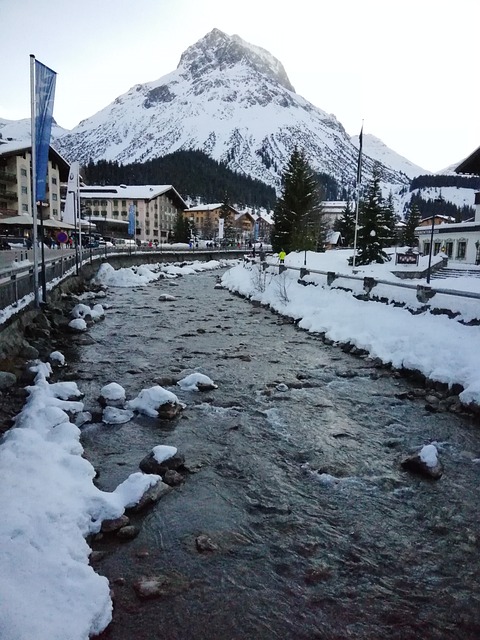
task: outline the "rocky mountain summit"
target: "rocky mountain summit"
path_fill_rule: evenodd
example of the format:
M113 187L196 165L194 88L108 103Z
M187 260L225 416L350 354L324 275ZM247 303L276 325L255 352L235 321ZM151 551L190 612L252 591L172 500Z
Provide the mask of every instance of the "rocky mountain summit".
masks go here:
M71 131L56 139L55 147L70 160L116 160L122 163L141 162L179 150L200 149L216 160L225 162L229 168L258 179L278 189L282 170L295 145L301 147L315 170L333 175L346 188L353 186L357 167L358 150L338 120L295 93L281 62L264 49L246 42L236 35L229 36L216 28L183 52L176 70L153 82L136 85L98 113L83 121ZM403 167L382 163L382 175L385 186L393 189L409 183L409 178L403 171ZM372 169L374 159L364 155L364 174L368 177Z

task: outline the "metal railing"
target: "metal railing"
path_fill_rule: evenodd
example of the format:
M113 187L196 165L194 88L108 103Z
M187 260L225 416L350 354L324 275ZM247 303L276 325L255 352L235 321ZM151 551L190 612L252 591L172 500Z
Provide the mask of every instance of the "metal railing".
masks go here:
M161 247L133 246L120 245L112 247L104 246L96 248L83 248L81 264L77 251L73 249L45 249L45 284L64 276L70 269L74 275L80 273L83 266L98 260L103 260L109 257L118 258L125 256L138 256L140 263L143 256L151 262L153 257L157 254L159 261L170 255L174 258L181 256L182 260L194 259L203 254L211 255L213 253L223 254L228 253L237 256L243 255L243 251L236 249L204 249L196 248L174 249ZM33 251L25 249L7 251L0 251L0 310L12 305L16 305L24 297L34 292ZM43 283L43 276L41 264L39 264L39 282Z
M417 300L422 303L426 303L437 294L442 294L480 300L480 293L436 287L422 284L409 284L405 282L400 282L361 276L353 274L347 274L311 269L304 267L299 267L280 265L276 262L265 260L261 263L263 270L270 266L279 268L279 273L288 270L299 271L301 281L306 275L315 274L326 276L328 286L331 286L335 280L342 279L349 279L357 281L363 281L363 290L365 294L370 294L376 285L381 284L406 289L415 290ZM255 259L247 258L246 261L255 262Z

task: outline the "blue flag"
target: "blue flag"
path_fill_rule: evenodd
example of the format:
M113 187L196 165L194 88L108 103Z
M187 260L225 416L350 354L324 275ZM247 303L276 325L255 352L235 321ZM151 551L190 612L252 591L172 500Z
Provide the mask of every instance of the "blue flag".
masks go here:
M48 164L48 157L53 116L53 111L56 77L56 73L35 59L35 97L36 101L35 120L35 139L36 161L36 197L37 201L43 201L46 197L46 184Z
M128 232L128 234L132 237L135 233L135 229L136 225L135 220L135 205L130 203L129 210Z

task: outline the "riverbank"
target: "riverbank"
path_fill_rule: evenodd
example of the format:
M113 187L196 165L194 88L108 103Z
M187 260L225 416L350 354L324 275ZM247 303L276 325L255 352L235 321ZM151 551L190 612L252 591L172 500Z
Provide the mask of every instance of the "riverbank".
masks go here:
M247 263L229 270L221 282L230 290L269 307L279 314L292 318L301 329L323 336L332 343L341 345L353 352L357 351L392 368L437 384L439 389L451 390L454 396L458 394L459 402L474 413L480 405L480 374L476 354L480 352L480 329L470 321L479 316L478 301L443 295L440 301L442 308L450 309L453 317L438 313L436 305L426 306L419 302L410 291L400 292L385 281L386 269L379 294L383 302L368 298L361 290L347 290L341 281L341 275L330 287L325 276L311 274L299 281L297 272L289 270L279 274L277 267L262 268L257 264ZM312 269L331 270L322 263L335 257L309 254L308 260ZM378 274L379 270L370 264L365 270L366 275ZM286 260L302 260L298 254L290 254Z

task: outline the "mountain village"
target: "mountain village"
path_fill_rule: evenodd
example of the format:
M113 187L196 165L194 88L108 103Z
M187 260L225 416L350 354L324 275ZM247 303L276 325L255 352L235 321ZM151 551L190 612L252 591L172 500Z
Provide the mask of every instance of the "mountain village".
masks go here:
M143 161L181 149L200 149L232 170L268 183L280 194L282 172L293 148L299 145L314 170L333 176L353 200L359 141L358 135L350 139L334 116L328 115L296 94L281 63L264 50L215 29L183 53L176 72L149 84L136 86L70 132L55 127L49 152L47 191L39 209L46 240L54 245L59 231L74 238L83 232L84 245L92 241L109 242L132 240L137 244L156 246L174 242L178 217L184 217L192 242L225 243L222 220L228 211L231 219L228 242L234 246L247 247L258 241L270 243L274 212L254 205L234 203L219 197L218 202L195 201L190 193L180 193L174 184L84 184L79 173L76 186L68 183L71 168L91 160ZM5 248L11 239L28 242L32 230L31 148L27 123L0 120L0 234ZM480 264L480 194L473 189L437 189L424 196L428 202L442 198L471 212L469 217L459 220L438 208L434 215L422 215L415 233L417 250L423 254L444 252L449 259L469 264ZM371 177L374 166L380 167L382 193L392 197L397 220L398 242L408 213L409 181L424 171L388 149L372 136L365 136L362 164L365 184ZM324 240L324 248L339 248L346 244L340 233L334 231L348 204L346 199L323 201L321 214L328 230ZM479 176L479 150L448 172ZM72 189L78 189L77 213L66 211ZM248 123L256 121L255 135Z

